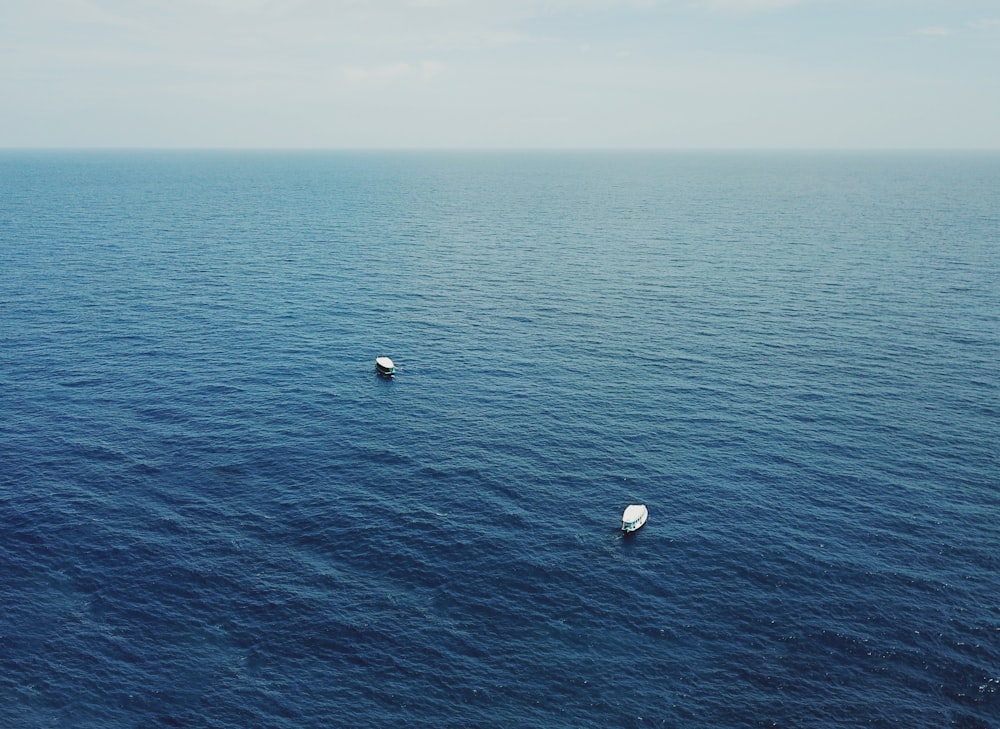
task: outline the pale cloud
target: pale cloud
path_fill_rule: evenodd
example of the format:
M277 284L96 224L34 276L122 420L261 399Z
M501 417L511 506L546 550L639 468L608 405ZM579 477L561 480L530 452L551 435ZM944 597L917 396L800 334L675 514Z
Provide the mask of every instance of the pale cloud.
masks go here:
M938 37L947 37L955 34L954 29L944 26L936 26L932 27L927 27L919 29L915 32L919 35Z
M446 65L437 61L423 61L419 64L418 71L419 77L423 80L429 80L443 73L446 69Z
M380 82L403 78L412 74L412 68L409 63L400 62L370 66L349 66L344 68L344 76L350 82L359 84L373 82Z
M1000 18L986 18L973 21L968 24L970 28L981 31L1000 31Z
M344 78L354 84L382 83L406 79L414 79L422 81L427 81L443 73L446 68L445 64L437 61L423 61L413 64L405 62L399 62L366 66L348 66L343 69Z

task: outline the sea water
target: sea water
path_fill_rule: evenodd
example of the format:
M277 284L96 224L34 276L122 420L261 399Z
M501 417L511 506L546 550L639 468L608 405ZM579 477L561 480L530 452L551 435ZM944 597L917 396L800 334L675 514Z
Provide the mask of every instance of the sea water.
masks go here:
M0 724L4 727L728 727L1000 727L1000 155L978 153L24 152L0 153ZM619 518L628 503L646 503L650 522L623 538ZM379 354L394 358L398 376L380 379L373 368Z

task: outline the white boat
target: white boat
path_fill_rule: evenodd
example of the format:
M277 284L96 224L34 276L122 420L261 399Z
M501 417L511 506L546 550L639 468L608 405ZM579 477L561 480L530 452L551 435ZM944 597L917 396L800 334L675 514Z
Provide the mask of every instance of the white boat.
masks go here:
M388 356L380 356L375 359L376 370L379 374L388 377L393 377L396 371L393 361Z
M629 533L636 531L646 523L648 516L648 512L647 507L643 504L631 504L625 508L622 518L622 532Z

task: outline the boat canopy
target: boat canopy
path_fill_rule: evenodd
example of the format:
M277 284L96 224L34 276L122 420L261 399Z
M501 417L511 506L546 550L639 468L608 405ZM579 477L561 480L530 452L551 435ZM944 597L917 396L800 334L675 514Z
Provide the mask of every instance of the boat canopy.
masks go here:
M622 519L623 522L629 523L634 522L642 517L646 510L645 505L639 504L630 504L625 510Z
M392 360L388 357L384 356L380 356L376 358L376 365L386 369L390 369L394 368L394 364Z

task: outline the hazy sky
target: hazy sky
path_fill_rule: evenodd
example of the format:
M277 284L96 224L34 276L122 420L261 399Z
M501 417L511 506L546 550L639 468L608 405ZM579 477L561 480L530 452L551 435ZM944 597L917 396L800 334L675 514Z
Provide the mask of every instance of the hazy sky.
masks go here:
M1000 148L1000 0L0 0L0 147L189 147L394 148L398 147L581 148Z

